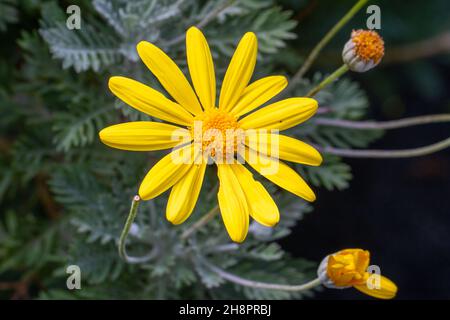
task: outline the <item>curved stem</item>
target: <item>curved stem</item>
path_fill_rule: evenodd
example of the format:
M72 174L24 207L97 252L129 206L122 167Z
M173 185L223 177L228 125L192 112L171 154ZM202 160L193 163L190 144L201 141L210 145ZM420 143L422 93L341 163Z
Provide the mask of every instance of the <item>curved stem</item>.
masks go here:
M227 0L229 1L225 1L221 6L219 6L214 10L213 10L208 14L196 25L198 28L202 28L208 24L212 21L213 21L216 16L217 16L226 9L233 4L236 0Z
M327 107L319 107L317 110L316 114L318 115L319 114L324 114L331 113L333 110L331 108Z
M318 93L321 90L327 86L347 72L349 70L348 65L344 64L336 70L315 87L308 92L306 96L311 97Z
M427 146L418 148L401 150L365 150L343 149L331 147L314 146L321 152L345 157L358 158L405 158L422 156L430 154L450 147L450 138L441 141Z
M181 236L181 239L185 240L186 239L200 228L207 223L219 212L219 208L217 204L207 213L200 219L196 222L189 228L184 231Z
M369 0L359 0L327 33L313 49L301 67L296 74L292 77L290 82L292 85L299 81L306 73L309 69L321 51L337 33L368 1Z
M441 54L450 53L450 31L444 31L444 32L427 39L416 42L403 45L396 47L390 47L387 55L383 60L383 65L391 63L402 63L424 58L426 58Z
M354 121L337 119L329 118L317 118L314 120L316 124L323 125L346 128L355 129L394 129L426 124L435 123L450 122L450 114L437 114L433 115L429 115L414 117L406 118L398 120L385 121L381 122L371 121Z
M320 285L321 285L321 281L317 278L306 283L298 285L294 285L278 284L262 282L246 279L230 273L204 260L203 259L203 264L209 268L209 269L228 281L244 286L249 287L260 289L266 289L288 291L296 291L296 292L309 290Z
M126 252L126 240L133 222L137 214L137 211L140 200L140 197L137 195L133 198L129 214L127 218L126 222L119 239L119 244L118 249L120 257L128 263L132 264L143 263L148 261L152 259L157 255L157 250L155 246L150 253L144 256L140 257L136 257L128 256Z
M203 253L207 253L212 252L210 253L227 252L234 251L239 249L239 244L235 243L227 243L229 244L216 245L212 247L206 247L203 249L202 250Z

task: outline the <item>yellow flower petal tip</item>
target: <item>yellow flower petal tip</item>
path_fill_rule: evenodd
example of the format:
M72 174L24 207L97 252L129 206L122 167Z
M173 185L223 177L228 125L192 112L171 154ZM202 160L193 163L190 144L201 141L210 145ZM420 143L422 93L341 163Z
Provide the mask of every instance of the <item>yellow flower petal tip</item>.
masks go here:
M217 173L220 182L218 194L218 201L223 222L230 237L234 242L243 242L247 235L249 226L249 216L251 208L248 202L248 196L235 171L231 165L223 164L219 164Z
M317 151L316 157L317 155L317 160L316 164L312 165L315 166L320 166L323 162L323 158L321 154Z
M380 276L378 281L378 285L373 285L369 286L365 284L363 285L354 285L354 288L367 295L380 299L384 299L386 300L395 298L398 290L397 286L390 280L384 276Z
M318 199L317 198L314 192L313 191L310 195L305 198L305 199L310 202L314 202Z
M192 26L188 28L186 32L188 36L189 33L195 32L198 32L202 34L203 34L201 30L195 26Z
M254 41L257 41L257 37L255 33L251 31L247 32L244 34L244 37L248 37L254 39Z
M152 44L147 41L143 41L145 40L141 41L136 45L136 48L138 52L143 50L147 45L151 45Z
M330 288L341 289L353 287L363 293L376 298L383 299L391 299L396 296L398 289L396 285L390 280L380 274L380 268L374 265L370 266L370 255L369 251L361 249L345 249L329 255L323 259L318 269L318 276L324 286Z
M252 32L245 33L239 42L227 68L220 89L216 85L215 70L211 52L207 41L201 30L194 26L186 30L186 57L191 83L178 66L165 52L150 42L142 41L136 45L137 52L142 61L155 76L171 98L146 85L123 76L114 76L109 79L108 86L112 93L124 102L137 110L164 121L141 121L116 124L99 131L99 138L106 145L119 149L135 151L173 150L155 164L142 180L138 193L142 200L150 200L170 190L166 211L166 219L176 225L184 222L192 214L199 196L207 165L213 163L217 165L220 184L217 196L222 220L230 238L235 242L243 242L248 234L250 217L264 226L273 227L280 221L280 212L271 195L260 182L256 181L245 165L234 160L245 156L241 153L257 152L264 161L260 164L247 161L256 171L282 188L311 202L317 198L312 190L297 172L279 159L307 165L319 166L323 158L314 148L301 141L279 134L278 130L285 130L306 121L316 112L318 105L316 99L296 97L265 105L285 88L288 82L285 76L266 76L250 83L256 65L258 44L257 35ZM253 148L250 140L243 135L244 143L226 137L227 132L244 131L248 129L266 131L266 135L260 134L258 138L269 138L279 141L279 157L271 152L263 152L263 148ZM184 161L173 161L178 151L171 148L180 147L192 156ZM275 172L266 173L264 163L268 163L278 168ZM275 144L269 141L266 146Z
M258 45L256 35L252 32L247 32L240 41L235 52L232 57L223 80L219 100L219 109L229 111L233 109L243 92L246 88L252 76L255 67L257 56L257 49Z
M103 129L99 133L100 140L105 144L111 147L124 150L137 151L149 151L166 149L175 147L181 143L186 142L191 140L191 133L186 129L180 128L176 126L158 122L146 121L139 121L135 122L129 122L113 125Z

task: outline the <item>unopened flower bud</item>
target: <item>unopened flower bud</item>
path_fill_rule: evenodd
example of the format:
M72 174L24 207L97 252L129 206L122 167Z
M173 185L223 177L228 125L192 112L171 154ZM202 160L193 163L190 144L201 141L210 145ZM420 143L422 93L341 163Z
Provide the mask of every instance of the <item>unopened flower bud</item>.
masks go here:
M373 68L379 64L384 54L384 41L378 33L372 30L353 30L349 41L345 45L342 54L343 60L350 70L357 72L365 72Z
M368 295L382 299L392 299L397 294L397 287L392 281L378 274L379 280L379 287L370 287L367 283L371 275L368 270L370 259L370 254L367 250L357 249L345 249L325 257L319 266L317 273L322 285L328 288L341 289L352 287Z

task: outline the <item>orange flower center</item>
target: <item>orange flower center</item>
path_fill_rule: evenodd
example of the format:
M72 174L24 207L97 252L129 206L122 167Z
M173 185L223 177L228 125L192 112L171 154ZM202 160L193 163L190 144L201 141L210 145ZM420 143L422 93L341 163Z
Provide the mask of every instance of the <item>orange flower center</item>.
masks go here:
M380 35L376 31L362 30L357 30L352 32L352 41L355 46L355 51L356 55L365 61L369 61L371 60L378 63L384 55L384 42Z
M243 130L239 128L239 125L236 117L224 111L215 108L206 111L196 116L194 122L193 131L194 143L201 143L202 152L214 157L221 155L225 158L228 155L234 155L243 138Z

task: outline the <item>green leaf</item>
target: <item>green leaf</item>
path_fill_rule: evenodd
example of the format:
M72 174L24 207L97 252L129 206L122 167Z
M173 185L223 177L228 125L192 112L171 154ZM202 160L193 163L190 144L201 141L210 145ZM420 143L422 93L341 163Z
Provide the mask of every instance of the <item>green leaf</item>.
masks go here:
M343 163L339 157L328 155L326 155L322 164L320 167L306 166L297 166L298 170L306 180L314 185L314 186L319 187L323 186L330 191L337 189L338 190L342 190L348 188L350 180L352 179L351 169L349 165Z
M17 1L15 0L0 0L0 32L3 32L7 30L7 25L9 24L16 23L18 20L18 12L16 7L17 5Z
M63 60L63 69L72 67L78 72L89 70L99 71L108 66L118 63L122 60L122 56L120 52L120 44L119 40L115 34L111 32L101 24L96 22L83 16L82 24L80 30L67 28L63 13L50 2L43 10L43 18L41 21L41 27L39 31L49 46L54 58Z

